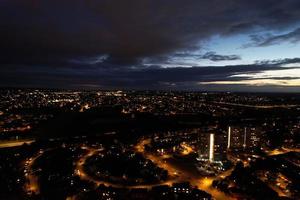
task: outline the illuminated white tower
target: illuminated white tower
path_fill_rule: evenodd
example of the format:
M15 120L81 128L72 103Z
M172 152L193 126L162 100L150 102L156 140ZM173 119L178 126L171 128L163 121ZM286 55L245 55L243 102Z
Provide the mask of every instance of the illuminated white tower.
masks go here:
M228 130L228 140L227 149L231 148L230 147L231 139L231 128L229 125Z
M210 135L209 148L209 161L212 162L214 161L214 134L211 133Z
M247 128L245 126L244 131L244 136L243 140L244 139L243 145L244 149L246 146L246 142L247 132Z

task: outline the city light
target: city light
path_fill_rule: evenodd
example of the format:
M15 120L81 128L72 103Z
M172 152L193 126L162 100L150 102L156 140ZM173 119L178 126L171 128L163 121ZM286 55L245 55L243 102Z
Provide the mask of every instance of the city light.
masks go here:
M298 173L298 160L300 149L295 138L300 130L300 124L297 111L300 107L295 98L267 96L261 94L209 93L180 92L104 91L65 91L37 90L31 91L11 90L2 94L6 100L2 103L5 110L1 116L0 130L3 138L12 138L0 141L0 150L5 161L0 164L1 169L8 170L7 180L14 180L15 185L9 183L9 187L20 189L28 199L35 195L46 196L51 192L67 199L77 198L89 191L111 199L118 199L119 195L140 194L162 200L166 195L184 195L188 199L233 199L237 196L245 199L249 195L255 199L261 199L260 191L274 199L278 196L292 198L298 194L292 186L297 185L298 180L290 175ZM62 182L67 190L81 191L68 197L56 190ZM211 116L208 118L194 118L199 114ZM276 142L278 136L285 137L280 143ZM249 118L249 114L257 113L257 118ZM24 132L19 127L32 127ZM152 122L158 123L157 127L149 126ZM47 108L35 112L38 107ZM290 118L282 118L288 114L292 114ZM265 114L274 116L266 119ZM121 187L125 194L119 191ZM179 125L174 127L174 122ZM282 112L278 113L279 107ZM279 102L290 102L284 104Z

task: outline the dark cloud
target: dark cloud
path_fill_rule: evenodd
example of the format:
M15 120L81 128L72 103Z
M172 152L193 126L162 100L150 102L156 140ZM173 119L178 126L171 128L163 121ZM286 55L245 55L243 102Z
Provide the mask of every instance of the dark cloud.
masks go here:
M284 65L291 64L300 63L300 58L284 58L286 59L282 59L268 60L264 60L256 61L255 63L258 65Z
M0 22L1 30L0 36L1 50L0 60L2 64L48 64L53 65L68 64L68 61L84 57L93 57L104 54L109 56L107 61L118 64L129 64L138 63L142 58L155 56L174 52L180 50L187 50L195 48L203 41L214 35L225 35L239 33L257 28L278 29L288 26L300 20L300 2L296 0L275 1L271 0L247 0L243 1L237 0L209 0L205 1L193 0L182 1L182 0L163 1L153 0L134 0L129 2L121 0L52 0L36 1L14 0L1 0ZM217 60L222 57L215 57Z
M215 62L222 61L226 61L239 60L242 58L238 55L225 55L217 54L216 52L210 51L203 54L196 54L188 52L181 53L177 53L171 56L171 58L188 59L200 60L205 59L210 60Z
M180 89L184 90L189 89L198 90L208 88L210 87L206 85L199 85L200 82L223 81L236 81L248 79L246 77L233 76L235 75L244 74L254 74L263 71L293 69L288 67L282 68L281 64L293 62L290 60L283 60L275 64L275 60L272 65L270 62L266 64L238 65L219 67L197 67L185 68L181 67L171 68L162 68L158 66L138 66L130 68L128 67L119 67L102 66L101 68L97 67L89 66L85 68L81 67L76 70L66 67L67 68L60 67L53 71L51 66L40 67L38 66L28 66L0 69L0 86L7 86L7 85L19 87L32 87L36 86L43 87L54 87L75 88L96 88L115 89L119 88L126 89ZM289 81L290 77L281 77ZM299 58L295 58L294 61L299 60ZM219 89L224 86L219 86Z
M300 28L298 28L288 33L277 35L270 34L258 35L251 35L250 37L252 41L251 43L244 45L244 47L262 47L280 44L284 42L295 43L299 42L300 40Z
M119 0L45 0L41 1L27 0L2 0L0 7L0 79L0 86L71 87L76 87L137 88L160 88L178 86L183 89L191 86L193 82L204 81L223 80L236 73L245 73L267 69L279 69L278 63L257 63L253 65L242 66L175 68L164 69L160 64L165 63L174 64L170 58L184 59L190 57L215 61L237 60L241 58L237 55L222 55L212 52L197 55L189 53L202 48L206 41L215 35L222 36L265 30L271 31L285 29L300 21L300 0L277 1L273 0L184 0L133 0L129 1ZM289 38L296 38L298 29L286 36L282 35L265 43L271 43ZM264 40L253 36L253 40L259 42ZM177 52L188 52L184 55Z
M207 59L213 61L224 61L239 60L241 59L241 57L237 55L220 55L215 53L217 52L208 52L202 56L202 59Z

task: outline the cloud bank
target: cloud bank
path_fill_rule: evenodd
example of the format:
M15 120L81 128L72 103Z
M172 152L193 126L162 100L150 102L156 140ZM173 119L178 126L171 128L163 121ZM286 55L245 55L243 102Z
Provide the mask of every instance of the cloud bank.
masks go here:
M269 65L265 63L246 66L203 67L179 68L172 62L174 69L163 69L161 64L170 62L172 55L180 57L178 52L189 52L181 58L191 57L195 60L207 59L214 62L240 60L240 55L222 55L215 52L209 52L198 55L192 55L194 50L203 49L207 40L215 36L230 36L238 34L266 30L274 31L284 29L292 26L300 21L300 1L294 0L275 1L271 0L202 0L134 0L130 1L118 0L45 0L41 1L9 0L2 0L0 7L0 63L1 77L0 86L14 86L69 87L77 85L84 85L104 87L122 87L159 88L170 83L181 88L193 88L186 82L192 82L222 80L235 73L266 70ZM257 46L265 46L288 40L292 42L299 40L299 28L289 33L281 35L271 35L263 37L253 36L253 40ZM279 68L272 64L271 68ZM181 81L183 86L178 86Z

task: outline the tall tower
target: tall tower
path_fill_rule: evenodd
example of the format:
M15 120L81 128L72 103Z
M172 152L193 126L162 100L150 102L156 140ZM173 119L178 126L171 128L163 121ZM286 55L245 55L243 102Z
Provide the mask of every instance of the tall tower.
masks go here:
M247 127L245 127L244 130L244 138L242 139L244 139L243 143L243 147L246 148L246 144L247 132Z
M227 149L231 148L230 147L231 139L231 128L229 125L228 130L228 138Z
M212 162L214 161L214 134L211 133L210 135L209 146L209 161Z

